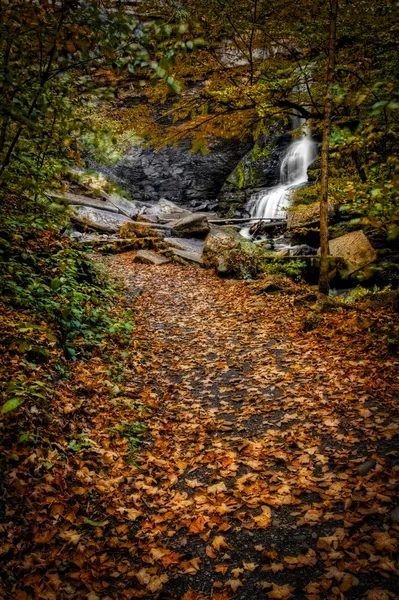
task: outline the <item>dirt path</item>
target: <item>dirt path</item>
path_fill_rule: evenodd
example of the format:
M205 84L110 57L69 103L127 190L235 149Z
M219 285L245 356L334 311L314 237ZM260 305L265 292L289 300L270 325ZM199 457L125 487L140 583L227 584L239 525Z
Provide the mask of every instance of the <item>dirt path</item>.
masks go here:
M137 543L130 551L131 596L196 599L317 598L398 598L393 593L399 589L397 556L399 529L393 509L397 506L398 459L397 369L398 361L381 354L360 317L352 313L326 315L316 331L303 333L304 310L295 306L289 296L257 295L246 282L224 282L199 269L170 265L160 268L132 264L128 254L112 258L112 268L143 290L136 307L138 351L148 357L148 369L138 373L137 386L142 398L156 409L148 422L150 434L140 452L130 498L133 509L129 537L135 534Z

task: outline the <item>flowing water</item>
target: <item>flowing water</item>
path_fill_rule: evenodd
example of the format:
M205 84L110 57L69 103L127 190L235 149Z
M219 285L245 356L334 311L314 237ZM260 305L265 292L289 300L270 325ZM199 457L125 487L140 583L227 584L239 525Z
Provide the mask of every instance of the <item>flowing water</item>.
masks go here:
M278 185L274 187L265 189L253 195L249 203L248 208L252 217L257 217L260 219L285 219L286 215L286 209L289 205L291 192L300 185L306 183L308 179L307 174L307 169L317 155L317 144L313 141L309 129L305 128L301 138L292 142L288 148L283 158L280 168L280 181ZM251 238L249 231L250 227L245 227L240 232L244 237ZM303 123L303 119L297 126Z

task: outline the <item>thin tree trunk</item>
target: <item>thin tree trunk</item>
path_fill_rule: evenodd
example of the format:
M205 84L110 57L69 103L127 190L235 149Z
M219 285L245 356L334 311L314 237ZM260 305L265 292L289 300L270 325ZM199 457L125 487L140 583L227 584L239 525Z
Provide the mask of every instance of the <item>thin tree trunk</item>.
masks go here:
M335 61L336 29L339 0L330 0L329 41L328 62L324 108L323 136L321 154L321 180L320 203L320 261L319 284L319 291L328 295L329 287L329 281L328 277L329 265L328 224L328 176L329 138L331 130L331 121L333 101L333 87L335 71Z

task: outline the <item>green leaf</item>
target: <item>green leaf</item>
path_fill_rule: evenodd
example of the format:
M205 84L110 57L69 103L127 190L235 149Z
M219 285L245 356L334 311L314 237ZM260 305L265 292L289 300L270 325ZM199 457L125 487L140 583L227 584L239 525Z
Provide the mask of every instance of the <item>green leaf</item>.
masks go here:
M105 525L109 522L107 521L102 522L96 521L94 521L90 519L85 519L84 522L84 524L90 525L94 527L100 527Z
M55 278L51 281L50 286L53 291L57 291L60 287L61 286L61 282L59 278Z
M24 399L22 398L15 397L5 402L2 407L1 412L3 414L5 414L19 407L24 401Z

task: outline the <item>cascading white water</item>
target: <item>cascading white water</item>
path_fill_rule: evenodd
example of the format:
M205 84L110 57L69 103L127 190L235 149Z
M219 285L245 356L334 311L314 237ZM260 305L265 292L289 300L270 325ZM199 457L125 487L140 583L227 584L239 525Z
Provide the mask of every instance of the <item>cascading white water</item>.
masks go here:
M299 185L308 182L307 171L309 166L315 158L317 153L317 145L312 139L309 128L305 128L301 138L292 142L284 156L280 168L280 185L263 190L253 195L250 200L248 207L252 217L256 217L260 219L274 219L279 218L284 219L286 215L285 209L289 207L291 191ZM244 227L240 233L245 237L250 238L249 227ZM298 123L293 124L297 127L304 123L304 120Z

